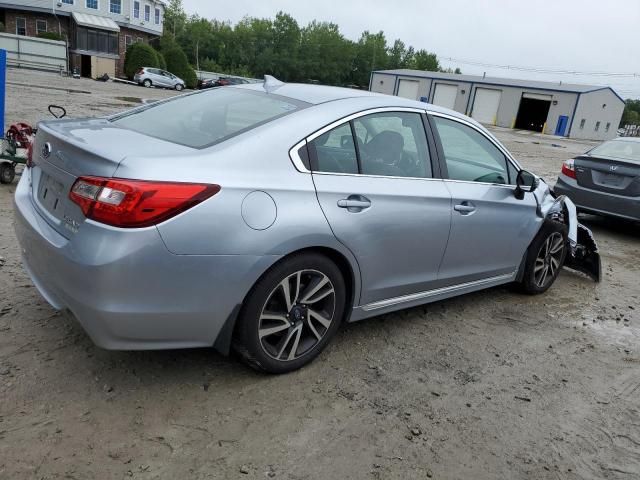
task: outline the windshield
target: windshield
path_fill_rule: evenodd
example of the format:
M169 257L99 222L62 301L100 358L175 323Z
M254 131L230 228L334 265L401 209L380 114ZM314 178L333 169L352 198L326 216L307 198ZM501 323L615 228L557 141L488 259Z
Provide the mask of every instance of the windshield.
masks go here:
M203 148L220 142L304 107L305 103L272 94L224 87L184 96L143 109L121 115L111 120L118 126L136 131L140 133L194 148Z
M634 161L640 163L640 142L625 140L612 140L604 143L590 151L589 154L593 156L602 156Z

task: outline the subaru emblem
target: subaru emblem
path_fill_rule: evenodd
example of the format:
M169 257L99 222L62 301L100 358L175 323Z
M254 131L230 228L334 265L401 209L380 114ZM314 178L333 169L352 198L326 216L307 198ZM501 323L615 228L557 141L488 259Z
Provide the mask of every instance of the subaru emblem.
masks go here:
M50 156L52 149L51 144L48 142L47 142L43 145L42 150L42 157L46 159L47 158Z
M616 171L618 168L618 166L613 165L615 166L610 166L610 171Z

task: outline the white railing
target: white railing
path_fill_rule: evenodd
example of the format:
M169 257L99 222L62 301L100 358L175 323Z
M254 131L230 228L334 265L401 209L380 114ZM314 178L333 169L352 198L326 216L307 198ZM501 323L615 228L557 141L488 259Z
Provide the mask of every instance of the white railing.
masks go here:
M62 72L67 72L67 53L66 42L4 33L0 33L0 48L7 50L7 64L11 66L51 70Z

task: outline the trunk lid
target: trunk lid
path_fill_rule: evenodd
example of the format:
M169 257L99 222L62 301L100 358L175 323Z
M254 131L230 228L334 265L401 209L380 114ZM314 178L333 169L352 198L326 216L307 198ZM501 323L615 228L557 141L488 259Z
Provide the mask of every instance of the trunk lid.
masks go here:
M85 218L80 208L69 199L69 192L76 179L80 176L89 176L112 177L120 164L125 158L154 155L162 156L185 154L193 149L141 134L128 129L118 128L106 119L84 119L43 122L39 124L33 148L33 165L30 171L32 201L40 214L54 229L67 238L74 235Z
M614 159L610 158L585 155L576 158L574 161L577 182L580 186L594 190L630 197L640 197L640 164L631 160Z

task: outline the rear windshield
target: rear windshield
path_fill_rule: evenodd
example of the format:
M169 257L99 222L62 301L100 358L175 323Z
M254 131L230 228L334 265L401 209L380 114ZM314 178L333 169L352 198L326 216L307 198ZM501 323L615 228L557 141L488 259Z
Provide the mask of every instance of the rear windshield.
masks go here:
M589 154L593 156L602 156L640 162L640 142L624 140L612 140L604 143L590 151Z
M118 116L112 119L116 125L171 142L195 148L203 148L220 142L304 107L305 103L276 95L227 87L222 87L199 93L184 96L140 110Z

